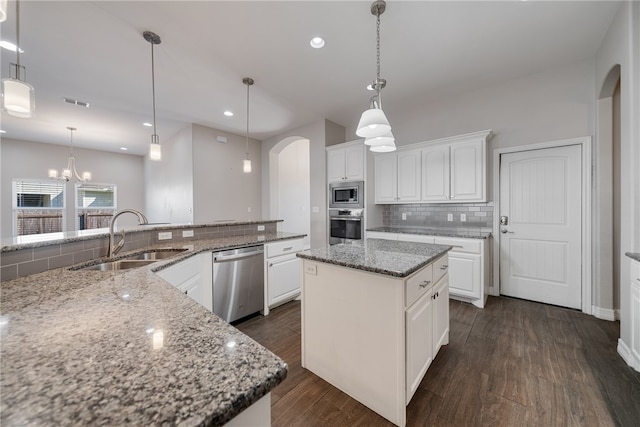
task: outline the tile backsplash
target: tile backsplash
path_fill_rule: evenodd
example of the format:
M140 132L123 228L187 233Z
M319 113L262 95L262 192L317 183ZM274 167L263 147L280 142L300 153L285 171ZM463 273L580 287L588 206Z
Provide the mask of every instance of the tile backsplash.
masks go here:
M484 232L493 232L493 217L494 209L493 202L487 202L485 203L434 204L421 204L387 205L383 205L383 225L386 227L414 227L437 228L470 228ZM448 221L448 214L453 214L453 221ZM461 214L466 214L466 221L461 221ZM402 219L403 212L406 216L406 220Z

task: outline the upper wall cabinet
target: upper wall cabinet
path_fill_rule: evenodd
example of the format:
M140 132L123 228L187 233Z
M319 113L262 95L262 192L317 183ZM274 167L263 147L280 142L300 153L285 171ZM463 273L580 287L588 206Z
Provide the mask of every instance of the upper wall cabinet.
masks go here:
M333 146L327 147L327 175L329 183L339 181L364 180L364 158L365 154L363 140L358 140Z
M397 152L379 155L375 157L376 195L376 203L461 203L486 201L486 159L487 143L493 133L489 131L485 131L400 147ZM395 169L390 168L391 158L395 158Z

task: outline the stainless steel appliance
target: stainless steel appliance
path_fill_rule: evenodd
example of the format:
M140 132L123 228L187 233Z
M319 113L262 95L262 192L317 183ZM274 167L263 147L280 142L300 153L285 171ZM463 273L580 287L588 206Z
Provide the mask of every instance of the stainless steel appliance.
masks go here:
M349 182L341 182L331 183L329 186L329 209L360 209L364 208L364 181L351 181Z
M330 209L329 212L330 234L329 243L331 245L342 243L347 243L362 239L364 235L363 209Z
M263 259L264 249L261 245L217 252L213 252L213 312L229 323L264 309L264 263Z

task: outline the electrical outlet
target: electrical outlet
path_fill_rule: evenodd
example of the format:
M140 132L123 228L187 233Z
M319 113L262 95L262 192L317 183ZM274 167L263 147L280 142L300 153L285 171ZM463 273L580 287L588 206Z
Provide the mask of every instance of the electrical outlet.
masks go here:
M466 222L467 218L466 219L466 214L462 213L461 215L460 213L460 221L462 222Z
M168 240L172 239L172 232L162 232L158 233L158 240Z
M265 230L265 226L263 225L258 225L257 227L257 231L263 231Z
M447 221L453 221L453 214L449 213L447 216Z
M402 213L402 220L406 220L407 216L406 213Z
M257 239L259 241L263 241L265 240L265 236L263 235L259 235Z
M183 230L182 232L182 236L183 238L188 237L193 237L194 235L194 231L192 230Z
M309 265L305 266L305 273L308 274L313 275L317 275L317 265L313 264L311 265Z
M315 213L319 213L320 211L319 207L315 206L312 207L312 212Z

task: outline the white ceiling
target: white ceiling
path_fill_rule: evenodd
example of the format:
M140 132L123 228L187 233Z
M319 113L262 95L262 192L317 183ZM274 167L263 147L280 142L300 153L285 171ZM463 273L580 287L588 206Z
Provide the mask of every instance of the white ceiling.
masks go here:
M324 117L351 129L369 102L370 93L364 87L375 78L375 18L370 12L370 1L48 1L21 0L21 63L27 67L27 81L35 87L36 115L33 119L17 119L2 112L1 126L5 137L66 145L69 141L68 125L79 128L73 137L76 146L119 152L123 145L133 154L144 154L152 132L140 123L151 120L151 46L141 35L146 29L161 35L162 43L154 48L158 132L161 142L191 122L243 135L246 127L246 88L241 79L247 75L256 81L251 88L250 136L262 140ZM383 107L388 112L533 73L549 68L593 57L620 3L611 1L470 1L389 1L381 20L382 77L389 81L383 93ZM9 1L9 17L0 27L0 38L15 42L15 2ZM15 53L0 48L2 78L9 76L9 62L15 62ZM326 46L319 50L310 48L309 40L318 34L326 39ZM90 109L62 103L62 96L90 102ZM222 114L228 108L236 113L231 119Z

